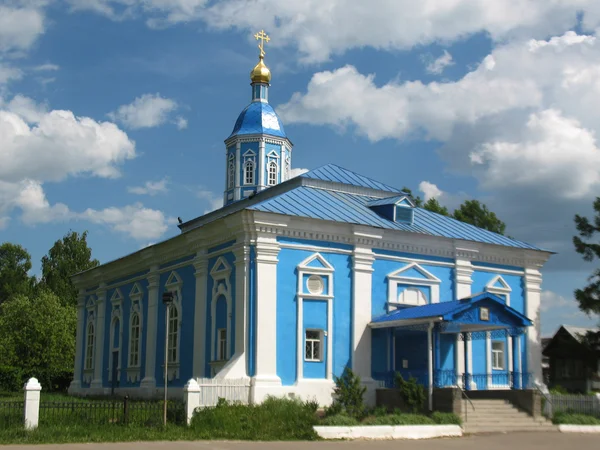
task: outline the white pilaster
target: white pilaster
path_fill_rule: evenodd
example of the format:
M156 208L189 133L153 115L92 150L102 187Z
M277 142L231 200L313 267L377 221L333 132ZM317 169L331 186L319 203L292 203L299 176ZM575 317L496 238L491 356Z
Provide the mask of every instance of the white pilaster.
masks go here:
M253 380L253 401L259 403L270 393L271 388L281 386L281 380L277 375L277 319L276 315L277 305L277 269L279 244L274 236L259 236L256 241L256 274L257 278L256 327L256 374Z
M76 346L74 366L74 376L68 391L70 395L76 394L81 389L82 385L81 380L82 380L83 348L84 335L85 305L85 290L81 289L80 288L77 305L77 318L76 341Z
M525 270L525 298L526 316L533 321L533 325L527 328L526 339L527 371L532 374L532 382L541 384L543 382L541 362L541 340L540 329L541 331L540 316L541 290L542 276L537 267L527 267Z
M457 250L455 264L455 284L456 300L468 297L472 294L471 290L473 269L470 260L466 258L468 252ZM462 382L465 366L465 343L459 340L459 335L457 335L455 350L455 366L458 386L462 386ZM472 368L472 355L469 350L467 357L470 358L470 364ZM471 345L470 340L467 345ZM466 334L463 336L466 338Z
M492 356L491 333L488 331L485 338L486 354L486 366L487 384L486 388L489 389L492 385Z
M249 263L250 248L248 244L244 243L238 245L234 249L235 263L235 323L231 325L235 328L234 353L229 361L218 373L218 378L233 378L238 379L248 377L246 343L247 333L247 300L249 297L248 289Z
M242 164L241 157L241 143L238 141L236 144L236 153L235 172L234 195L234 200L239 200L241 197L240 180L240 176Z
M466 353L465 357L466 361L466 368L467 372L471 375L471 381L470 386L473 391L477 389L476 381L472 378L473 372L472 348L472 338L471 333L465 333L466 345Z
M186 410L186 419L187 425L190 425L192 419L194 414L195 410L201 406L201 390L199 385L196 380L192 377L183 388L185 408Z
M146 396L154 396L156 389L156 380L155 378L156 364L157 328L158 311L159 281L158 266L153 266L147 278L148 284L148 310L146 340L145 365L145 376L141 383L141 387Z
M94 371L94 377L90 386L92 390L101 393L103 386L103 380L104 344L105 320L106 302L106 284L101 282L99 289L96 293L97 299L97 309L96 332Z
M366 246L357 244L354 248L352 259L353 260L352 271L353 280L352 287L352 368L355 373L360 376L363 381L369 381L371 378L371 328L368 326L371 321L372 299L372 278L374 257L371 248Z
M264 189L266 184L265 181L265 173L266 167L265 162L266 164L265 157L265 142L262 138L259 142L259 148L258 165L257 163L258 169L258 187L257 191Z
M193 263L195 270L195 304L194 323L193 358L193 365L192 374L194 378L204 377L206 360L205 349L206 342L205 342L207 319L206 315L207 301L207 273L208 262L205 248L197 253Z

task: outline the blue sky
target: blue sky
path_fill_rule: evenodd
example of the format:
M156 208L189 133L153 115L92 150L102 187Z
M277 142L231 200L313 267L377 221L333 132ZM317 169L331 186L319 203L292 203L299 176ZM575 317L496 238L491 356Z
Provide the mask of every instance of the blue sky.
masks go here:
M177 234L176 218L190 219L218 207L224 185L224 141L250 97L249 73L258 55L253 33L263 28L271 35L266 60L273 74L270 100L281 116L294 146L293 168L310 169L331 162L398 187L408 186L423 197L436 196L452 209L468 198L481 199L506 222L509 235L558 252L544 268L542 329L547 336L561 323L590 326L598 321L578 312L571 292L584 284L595 265L583 262L572 250L573 214L591 214L591 203L600 192L600 153L596 136L600 129L600 44L595 37L600 25L600 6L592 0L497 0L492 3L482 0L378 0L376 9L364 2L336 0L218 0L67 0L0 0L0 241L18 242L32 253L35 273L39 273L39 260L67 230L87 231L94 256L104 262Z

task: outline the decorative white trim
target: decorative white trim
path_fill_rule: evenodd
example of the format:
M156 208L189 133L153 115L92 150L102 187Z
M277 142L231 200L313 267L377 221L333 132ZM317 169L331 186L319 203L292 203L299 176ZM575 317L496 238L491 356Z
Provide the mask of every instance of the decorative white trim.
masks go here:
M508 284L501 275L497 275L486 285L485 290L490 293L498 295L501 297L505 298L507 306L510 306L510 294L512 290ZM500 283L502 287L494 286L498 283Z
M147 316L144 321L147 325L146 332L146 340L145 355L141 355L145 358L145 375L141 382L141 387L146 396L151 396L155 395L156 387L156 380L155 376L156 370L156 356L157 338L159 291L159 286L160 278L158 274L158 266L151 266L149 274L147 274L148 305L147 310Z
M388 283L388 313L391 306L404 305L404 303L401 303L398 298L398 284L404 284L419 287L430 287L430 303L439 303L440 299L440 288L441 280L422 267L418 264L413 262L387 275ZM426 278L418 278L402 276L402 274L413 269L414 269L424 276Z
M174 308L177 313L177 322L178 326L177 329L175 361L169 361L167 376L169 380L179 379L180 373L179 369L181 348L181 333L184 321L183 320L183 312L182 307L183 305L182 290L183 281L176 271L172 271L169 276L165 284L165 288L166 290L174 293L173 303L171 304L170 308Z
M231 341L232 319L232 307L231 284L230 276L232 271L231 267L223 256L218 257L210 271L210 275L213 280L213 286L211 294L211 325L210 332L211 340L210 353L211 357L210 362L217 362L216 347L217 332L216 323L216 309L218 300L222 295L225 299L227 307L226 327L227 331L226 360L231 359Z
M297 267L297 290L296 294L297 302L297 346L296 350L297 354L297 382L301 382L304 380L303 371L305 359L304 344L305 346L305 330L303 311L303 307L304 301L317 301L322 300L327 301L327 326L325 330L322 330L322 335L327 337L326 355L321 355L322 361L324 358L326 365L326 375L325 377L328 381L333 379L332 363L333 359L333 306L334 290L333 279L334 267L319 253L315 253L302 261ZM306 283L304 282L305 275L314 276L319 276L325 281L326 289L320 294L310 293L308 289L308 277ZM309 266L313 261L318 261L322 267Z
M110 329L110 339L108 361L108 381L112 383L113 367L113 354L116 350L118 353L117 380L120 380L121 376L122 355L123 325L122 309L123 297L119 289L116 289L111 298L111 303L112 307ZM114 337L114 332L115 322L118 322L119 330L118 346L115 348Z
M140 380L140 372L142 356L142 344L144 333L143 306L142 308L143 291L139 283L135 283L132 288L129 294L130 302L130 307L129 322L128 326L129 334L127 358L127 381L133 383ZM133 319L134 315L138 315L139 323L138 363L134 365L131 365L132 339Z
M206 327L209 319L206 317L207 287L207 272L208 262L206 249L203 249L197 253L193 263L195 270L194 274L195 280L195 302L194 323L193 360L193 365L192 374L193 378L200 378L205 376L205 372L206 356L205 352L206 334Z
M103 387L104 353L104 336L105 326L106 300L106 285L102 283L96 293L97 315L95 325L95 348L94 377L91 383L91 388L96 391L100 391Z

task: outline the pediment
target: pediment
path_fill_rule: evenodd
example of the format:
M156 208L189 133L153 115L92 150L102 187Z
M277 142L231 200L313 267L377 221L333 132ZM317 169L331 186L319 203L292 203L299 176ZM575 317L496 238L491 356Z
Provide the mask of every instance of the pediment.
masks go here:
M143 294L143 292L141 286L136 281L133 286L129 293L129 297L132 298L130 297L142 296Z
M401 281L411 281L413 282L418 281L430 283L441 283L441 280L418 264L416 263L410 263L404 267L393 272L388 275L388 279L389 278Z
M231 267L223 256L220 256L215 262L210 272L211 276L215 277L215 275L223 274L224 273L228 273L231 271Z
M171 286L178 285L182 284L182 281L180 277L176 271L172 271L169 276L165 284L165 286Z
M512 290L508 284L502 277L503 276L498 275L489 282L485 287L489 290L496 290L509 292L512 291Z
M319 253L315 253L303 261L299 264L298 268L306 268L322 270L329 271L333 271L334 267Z

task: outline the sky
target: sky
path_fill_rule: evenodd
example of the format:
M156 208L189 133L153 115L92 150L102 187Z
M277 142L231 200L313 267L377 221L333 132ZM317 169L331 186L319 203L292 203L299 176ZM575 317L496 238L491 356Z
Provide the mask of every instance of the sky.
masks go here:
M34 274L40 275L40 259L68 230L87 231L93 255L103 263L178 234L177 217L189 220L221 206L225 180L224 139L228 137L238 114L250 101L249 72L257 62L258 48L252 34L264 28L271 38L265 59L273 75L269 102L276 108L294 145L292 166L299 170L335 163L395 187L408 187L423 198L436 197L451 210L467 199L480 199L506 223L508 235L556 252L543 270L542 333L549 336L562 324L594 326L599 320L580 313L572 296L599 264L586 262L573 250L574 214L592 216L592 202L600 193L600 108L600 3L596 0L411 0L143 0L0 0L0 240L22 244L32 255Z

